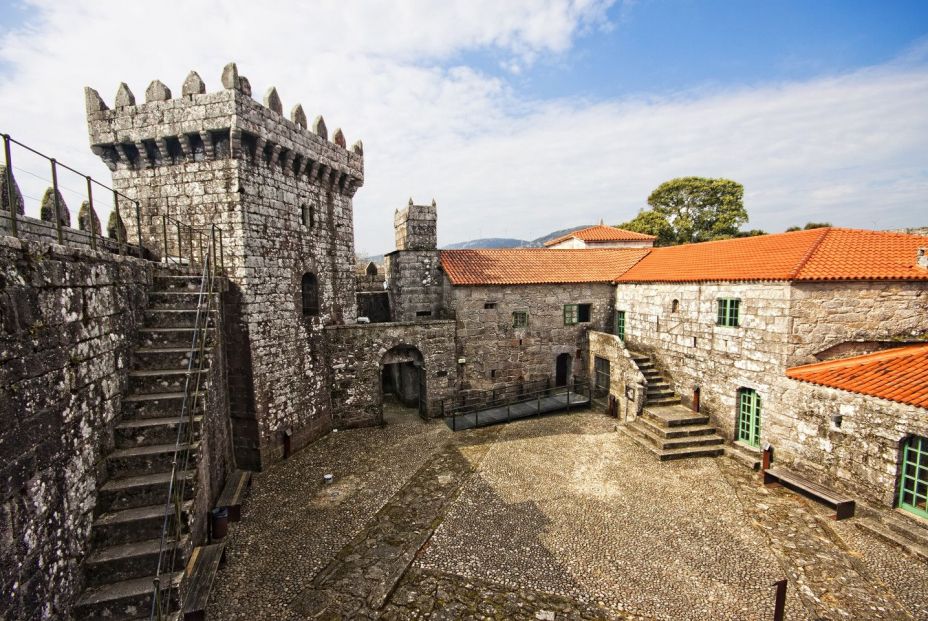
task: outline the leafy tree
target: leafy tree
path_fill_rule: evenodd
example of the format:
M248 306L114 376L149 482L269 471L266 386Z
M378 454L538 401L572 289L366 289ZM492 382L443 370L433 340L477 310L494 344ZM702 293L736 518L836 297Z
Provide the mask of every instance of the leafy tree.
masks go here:
M833 226L831 223L823 222L808 222L804 227L792 226L786 229L786 232L790 232L802 230L810 230L820 228L825 228Z
M760 229L752 229L747 231L738 231L735 235L735 237L739 238L765 235L769 234L765 231Z
M740 227L748 221L748 216L743 204L743 186L735 181L697 177L683 177L664 182L652 192L647 201L655 213L663 217L673 230L673 238L676 243L687 243L735 237Z
M656 236L655 245L660 246L671 245L675 244L675 233L673 228L664 216L652 210L641 210L632 220L618 225L618 228Z

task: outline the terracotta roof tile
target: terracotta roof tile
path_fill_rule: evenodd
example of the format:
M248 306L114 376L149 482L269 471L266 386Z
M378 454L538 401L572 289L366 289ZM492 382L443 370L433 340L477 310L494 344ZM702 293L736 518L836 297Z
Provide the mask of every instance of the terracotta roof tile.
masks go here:
M707 281L797 280L928 280L928 270L916 267L916 250L928 246L928 237L873 231L832 228L822 228L812 230L667 247L653 249L649 255L618 278L616 282L684 282Z
M564 283L611 282L647 254L648 249L625 248L591 249L566 249L522 248L518 249L466 249L441 251L441 265L453 285L555 284Z
M902 347L865 355L789 368L785 374L792 379L881 398L911 405L928 408L928 344Z
M575 238L585 241L599 241L603 242L612 241L645 241L657 239L653 236L606 225L596 225L571 232L555 239L549 241L544 244L546 247L557 244L570 239Z

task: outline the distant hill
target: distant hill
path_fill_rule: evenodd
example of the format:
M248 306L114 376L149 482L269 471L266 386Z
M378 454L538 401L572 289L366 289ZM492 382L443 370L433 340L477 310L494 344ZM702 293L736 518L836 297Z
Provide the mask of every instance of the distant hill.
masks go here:
M446 245L441 249L515 248L523 248L542 247L544 243L573 231L592 226L588 224L585 224L552 232L532 240L527 240L512 238L484 238L454 243ZM365 261L373 261L378 264L382 264L384 259L384 254L367 257Z

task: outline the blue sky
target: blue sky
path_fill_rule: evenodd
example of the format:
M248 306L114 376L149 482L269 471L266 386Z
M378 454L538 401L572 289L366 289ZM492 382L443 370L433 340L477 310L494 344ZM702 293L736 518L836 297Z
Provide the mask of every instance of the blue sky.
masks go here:
M367 181L355 198L356 246L375 254L391 248L393 210L409 200L438 201L440 243L490 236L532 238L552 230L600 220L617 223L635 216L652 188L675 175L729 176L745 185L750 227L776 231L814 219L846 226L880 228L928 225L928 16L928 2L777 2L558 0L399 0L389 3L317 1L309 11L301 0L279 0L273 8L248 0L163 0L157 4L106 0L84 3L35 0L33 4L0 3L0 128L105 180L110 174L89 152L83 115L83 85L93 86L111 103L119 81L126 81L141 100L147 83L157 77L176 90L189 69L198 69L210 89L217 88L220 68L231 59L252 82L256 98L275 84L287 109L300 100L310 117L322 112L330 129L341 126L350 140L364 139Z

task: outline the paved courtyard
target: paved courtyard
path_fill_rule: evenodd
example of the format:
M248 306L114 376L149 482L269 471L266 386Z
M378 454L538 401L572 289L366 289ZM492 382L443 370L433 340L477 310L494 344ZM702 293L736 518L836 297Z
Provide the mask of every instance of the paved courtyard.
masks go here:
M615 429L616 421L595 413L574 413L455 433L439 422L423 423L413 413L398 409L388 412L386 427L336 432L267 472L256 475L240 522L231 526L226 566L219 572L211 601L211 619L382 619L772 619L774 581L788 578L787 619L928 619L928 566L863 533L850 521L837 524L822 518L828 510L782 489L763 489L754 473L728 457L659 463ZM321 476L333 472L336 483L324 487Z

